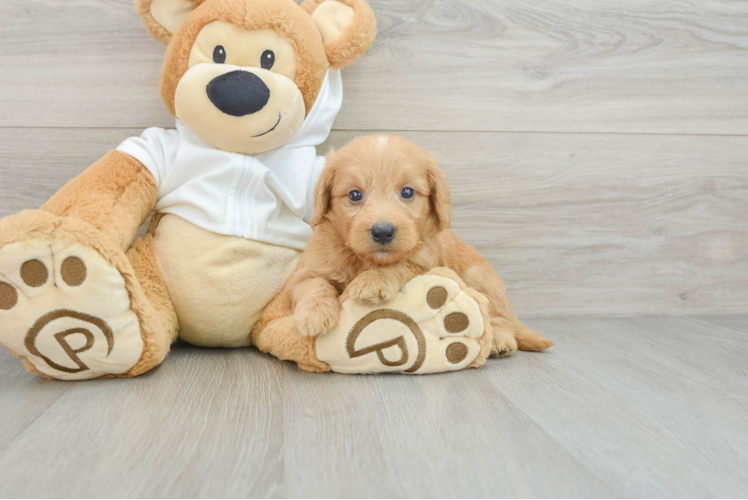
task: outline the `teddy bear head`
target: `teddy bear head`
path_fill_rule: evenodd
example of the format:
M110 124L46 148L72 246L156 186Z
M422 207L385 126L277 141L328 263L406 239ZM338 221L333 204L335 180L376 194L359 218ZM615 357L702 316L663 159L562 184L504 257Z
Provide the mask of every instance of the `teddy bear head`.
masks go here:
M376 21L373 13L364 0L305 0L300 6L292 0L135 0L143 24L156 39L168 45L161 76L161 95L170 113L211 146L226 151L251 155L271 150L284 144L295 136L317 99L329 68L340 69L352 63L369 48L376 34Z

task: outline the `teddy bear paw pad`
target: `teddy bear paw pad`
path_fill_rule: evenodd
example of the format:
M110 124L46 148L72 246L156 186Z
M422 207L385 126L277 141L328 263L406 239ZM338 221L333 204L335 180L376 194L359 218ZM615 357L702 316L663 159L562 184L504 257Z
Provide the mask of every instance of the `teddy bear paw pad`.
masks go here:
M424 374L460 370L471 364L480 353L481 347L478 339L484 335L484 321L478 303L460 288L454 280L436 275L421 275L408 282L394 301L384 306L368 306L351 299L343 303L338 328L316 339L317 357L330 365L332 371L343 373L363 373L400 372L410 374Z
M10 244L0 249L0 344L32 363L40 373L57 379L72 380L95 378L104 375L124 373L135 365L140 358L144 347L137 318L130 306L130 301L123 276L96 251L83 245L63 243L55 240L43 241L38 240Z

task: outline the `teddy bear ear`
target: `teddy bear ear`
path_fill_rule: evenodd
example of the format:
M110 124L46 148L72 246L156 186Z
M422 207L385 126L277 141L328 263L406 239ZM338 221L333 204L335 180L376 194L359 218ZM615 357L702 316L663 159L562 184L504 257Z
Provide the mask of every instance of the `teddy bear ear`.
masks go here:
M312 17L316 23L321 33L328 62L333 69L339 69L349 65L365 53L373 42L376 35L376 19L372 10L364 0L305 0L301 5Z
M145 27L154 38L165 44L169 43L173 35L187 18L204 0L135 0L137 11Z

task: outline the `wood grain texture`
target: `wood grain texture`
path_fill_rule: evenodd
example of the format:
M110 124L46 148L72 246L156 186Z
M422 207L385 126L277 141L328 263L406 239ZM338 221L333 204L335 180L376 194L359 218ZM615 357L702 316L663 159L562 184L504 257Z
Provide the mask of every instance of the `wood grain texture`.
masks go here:
M0 458L4 451L25 429L31 425L51 407L55 404L57 400L71 388L72 384L50 384L40 377L29 377L26 370L20 361L12 356L10 352L0 345ZM0 486L0 494L4 490Z
M715 373L716 366L745 352L748 341L748 329L743 329L740 335L717 328L700 319L670 318L597 319L571 318L564 320L533 320L529 325L556 340L556 346L544 357L515 358L487 372L509 400L532 417L538 425L561 442L568 451L606 484L625 485L616 495L626 497L733 497L745 494L748 477L748 435L745 424L748 414L748 402L737 388L748 383L744 364L726 364ZM733 341L725 344L724 336L730 336Z
M340 129L503 131L625 132L716 134L747 134L748 128L748 3L729 0L626 1L562 0L370 0L379 21L379 38L366 56L344 72L346 102L336 125ZM171 119L160 99L158 85L164 48L143 30L131 0L4 0L0 5L0 127L126 127L171 126Z
M281 384L281 363L249 350L194 349L179 345L164 364L154 371L138 378L72 383L43 380L30 374L0 379L3 397L13 403L2 407L1 436L9 428L15 432L0 447L0 497L234 497L261 497L278 495L282 473L281 448L283 442ZM21 365L2 349L0 365ZM55 391L63 391L51 405L49 401Z
M748 142L744 137L708 137L656 136L565 134L438 133L410 132L401 134L434 154L448 173L453 193L453 231L487 258L507 284L508 294L520 317L580 315L620 316L713 313L745 313L748 299ZM344 145L356 134L338 131L329 142L336 146Z
M160 369L136 379L68 383L43 380L26 372L6 350L0 350L0 497L472 497L742 497L748 489L748 402L745 390L748 380L744 361L748 347L748 317L631 318L624 319L570 318L532 320L528 324L557 342L548 353L521 353L507 360L490 360L483 368L445 375L415 376L355 376L307 373L250 349L210 350L177 344Z
M702 137L566 134L461 133L410 132L401 134L434 153L449 175L453 192L454 232L486 256L505 281L515 309L523 317L585 315L740 314L748 307L748 137ZM136 129L0 129L0 217L40 205L67 181L128 136L141 132ZM344 145L357 133L335 131L319 153Z
M284 466L284 497L396 498L406 496L447 498L462 497L516 498L537 497L609 497L616 492L590 473L534 423L531 416L518 411L502 393L502 389L486 380L487 371L475 370L423 377L330 375L314 377L286 364L284 375Z
M748 331L748 317L744 316L737 316L722 315L718 316L711 316L703 318L711 323L731 329L739 335L743 332Z

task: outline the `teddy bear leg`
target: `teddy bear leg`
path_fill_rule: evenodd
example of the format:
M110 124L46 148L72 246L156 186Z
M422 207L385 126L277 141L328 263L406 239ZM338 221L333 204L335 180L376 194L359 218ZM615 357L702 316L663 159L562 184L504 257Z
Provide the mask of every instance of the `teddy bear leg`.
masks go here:
M154 214L148 231L145 236L136 241L127 252L127 256L145 298L140 316L142 318L141 329L145 346L141 358L133 368L121 376L126 377L139 375L160 364L167 355L171 345L177 340L179 328L177 316L166 287L164 280L157 263L154 242L154 233L160 217Z
M0 224L0 343L22 359L31 371L50 378L76 380L104 377L129 377L145 372L161 362L167 352L176 328L173 312L165 298L163 288L149 263L152 259L152 240L147 237L137 243L127 255L92 225L75 218L58 216L38 209L6 218Z
M343 373L364 373L397 372L409 374L425 374L452 371L481 366L489 355L493 343L487 298L464 284L455 272L446 268L436 268L423 275L417 276L408 282L393 301L383 305L364 304L354 299L343 300L339 325L332 331L317 337L315 346L318 358L329 364L332 371Z

